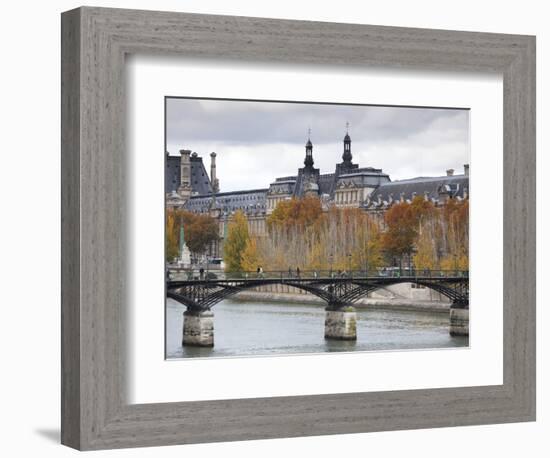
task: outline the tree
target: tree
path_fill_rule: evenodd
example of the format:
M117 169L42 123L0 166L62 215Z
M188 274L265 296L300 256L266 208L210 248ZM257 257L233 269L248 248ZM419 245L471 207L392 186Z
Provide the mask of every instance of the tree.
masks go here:
M259 253L258 254L257 239L253 237L247 240L246 244L241 256L241 266L242 270L247 271L256 271L261 264Z
M205 252L211 243L218 239L218 223L215 219L207 215L200 215L184 210L168 209L166 215L166 257L171 260L175 258L179 255L180 229L183 223L185 238L185 242L191 252L198 254Z
M446 248L444 257L441 260L441 268L451 270L457 269L466 271L469 267L469 203L467 200L463 201L459 201L455 199L451 199L446 202L443 208L444 241Z
M184 226L187 245L192 252L197 253L204 253L212 242L218 239L218 226L216 220L209 216L205 215L194 215L187 227Z
M227 238L224 245L224 261L226 265L226 271L231 272L238 272L243 270L242 263L242 257L247 245L249 239L248 224L246 216L242 210L238 210L235 214L232 221L229 222Z
M416 252L414 255L413 260L414 264L417 269L430 269L428 270L436 269L438 265L437 250L437 240L434 228L435 222L431 217L428 221L421 223L416 242Z
M179 243L178 245L179 236L178 232L179 230L179 226L176 221L174 211L168 210L166 216L166 227L165 231L166 239L165 245L166 253L166 259L171 261L177 257L179 253Z
M379 224L361 209L332 207L324 213L318 198L305 198L285 201L279 204L268 220L269 229L266 237L258 238L256 242L258 255L263 267L270 270L284 270L298 266L302 269L309 270L364 270L368 264L371 269L378 266L382 263L380 247L380 231Z
M269 229L278 228L283 228L287 229L296 228L304 228L309 227L316 223L322 216L322 206L319 198L313 197L305 197L303 198L295 198L285 201L279 202L275 209L267 219L267 224Z
M401 258L405 254L411 254L417 234L415 220L408 204L404 202L393 205L384 215L384 219L386 226L386 230L383 235L382 242L383 248L388 255Z
M411 203L401 202L394 205L386 212L384 219L386 226L386 231L383 236L382 243L384 249L388 255L402 258L404 254L411 255L419 234L420 228L423 221L432 217L435 211L433 204L419 196L416 196Z

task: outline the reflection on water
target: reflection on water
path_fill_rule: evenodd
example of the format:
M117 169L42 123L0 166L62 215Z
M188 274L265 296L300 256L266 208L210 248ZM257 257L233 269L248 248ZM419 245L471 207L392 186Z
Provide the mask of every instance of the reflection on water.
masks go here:
M166 318L166 358L241 356L330 352L436 348L468 346L468 337L451 337L448 330L449 322L448 313L439 313L357 309L357 342L324 340L324 326L325 312L323 306L260 302L245 302L226 300L213 307L214 319L214 338L215 344L213 348L185 347L181 346L184 306L168 298Z

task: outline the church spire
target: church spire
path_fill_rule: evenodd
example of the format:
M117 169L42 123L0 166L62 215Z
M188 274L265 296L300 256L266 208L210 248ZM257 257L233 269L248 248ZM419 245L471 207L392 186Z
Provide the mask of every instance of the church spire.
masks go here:
M312 153L313 146L310 138L311 134L311 128L309 128L308 131L308 140L305 147L306 151L306 157L305 155L304 165L308 168L312 168L314 163Z
M349 122L346 122L346 134L344 138L344 151L342 157L343 160L345 164L351 164L352 160L351 147L351 139L349 135Z

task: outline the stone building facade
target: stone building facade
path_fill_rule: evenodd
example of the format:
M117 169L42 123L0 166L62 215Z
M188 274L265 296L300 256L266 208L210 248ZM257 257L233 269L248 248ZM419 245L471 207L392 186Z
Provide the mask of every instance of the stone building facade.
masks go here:
M165 190L167 207L184 209L197 213L208 214L217 219L219 224L219 241L211 247L209 257L223 257L223 242L227 235L228 222L236 211L241 210L246 214L251 235L261 236L266 233L266 218L276 207L279 202L297 197L312 196L320 198L325 211L331 206L361 208L375 216L380 216L396 202L411 201L416 196L421 196L439 205L450 199L468 199L469 177L468 165L464 165L464 173L456 176L453 170L448 170L446 176L432 177L420 177L403 180L391 181L390 177L380 169L371 167L361 167L353 162L350 134L346 133L343 142L342 161L335 164L334 172L324 174L314 167L313 145L309 137L305 146L304 166L299 168L295 175L276 178L267 188L228 192L221 192L216 169L216 153L211 153L210 175L206 170L202 157L189 150L180 150L180 156L171 156L166 152Z

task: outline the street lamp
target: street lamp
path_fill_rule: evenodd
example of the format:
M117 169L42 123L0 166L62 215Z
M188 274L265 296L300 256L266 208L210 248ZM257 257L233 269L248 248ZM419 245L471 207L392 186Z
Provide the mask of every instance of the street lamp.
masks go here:
M333 254L331 254L333 253L329 254L330 273L330 277L332 278L333 274L332 275L333 265Z
M348 267L349 275L351 278L351 266L352 254L350 253L348 253Z

